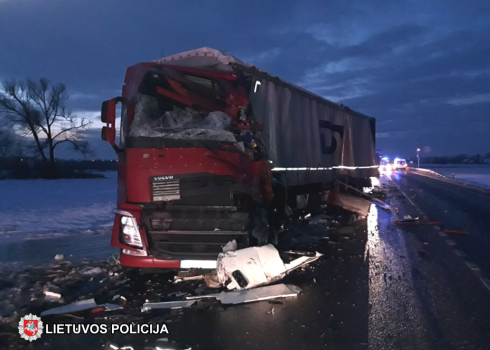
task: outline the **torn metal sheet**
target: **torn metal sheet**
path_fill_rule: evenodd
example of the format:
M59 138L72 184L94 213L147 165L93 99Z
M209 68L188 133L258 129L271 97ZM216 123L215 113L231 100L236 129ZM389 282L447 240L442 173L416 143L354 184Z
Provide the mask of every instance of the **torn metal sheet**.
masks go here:
M357 213L364 216L368 215L371 204L368 200L338 192L339 191L327 191L325 197L326 201L331 204L342 208L349 211Z
M316 251L314 256L302 256L299 258L294 260L287 264L285 264L286 272L287 273L299 267L305 266L306 265L314 261L319 259L323 254L317 252Z
M193 300L186 300L182 301L177 301L161 302L147 303L143 304L141 311L141 312L145 312L154 309L177 309L189 307L195 303L197 301Z
M41 312L41 316L72 313L92 309L98 307L104 307L108 311L112 311L122 309L122 307L118 305L109 303L103 304L97 304L93 298L91 299L84 300L54 308L46 310Z
M389 208L397 212L398 212L398 208L395 207L390 204L375 197L371 195L369 195L359 190L354 187L347 184L338 180L337 181L338 183L365 196L375 201L384 205L384 206ZM378 182L379 184L379 179Z
M300 288L294 285L277 284L277 285L266 286L252 289L228 292L224 292L199 296L186 297L189 300L207 298L216 298L223 304L239 304L260 301L278 298L294 297L301 292Z

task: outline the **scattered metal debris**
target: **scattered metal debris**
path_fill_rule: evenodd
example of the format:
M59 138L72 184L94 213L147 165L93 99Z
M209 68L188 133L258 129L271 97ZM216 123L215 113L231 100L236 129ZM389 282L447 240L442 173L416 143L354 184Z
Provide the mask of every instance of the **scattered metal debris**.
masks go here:
M451 230L445 229L444 232L447 233L454 234L467 235L468 233L467 231Z
M141 312L145 312L154 309L179 309L189 307L194 304L197 300L184 300L182 301L175 301L161 302L147 303L143 304L141 311Z
M296 297L301 291L300 287L292 285L279 284L275 285L267 286L252 289L218 293L198 296L185 297L189 300L208 298L216 298L223 304L239 304L260 301L279 298Z
M349 211L357 213L363 216L367 216L368 215L371 204L368 200L342 193L338 191L327 191L323 197L326 202L332 205L337 206Z
M358 190L358 189L343 182L337 180L337 184L338 183L344 186L361 194L370 199L382 204L387 207L392 209L396 212L398 212L398 208L397 208L390 204L384 201L383 201L372 195L367 194L362 191ZM352 210L353 211L357 212L358 211ZM350 209L344 208L348 210ZM367 215L366 213L365 216Z
M94 309L98 307L103 307L107 311L112 311L122 309L122 307L118 305L109 303L98 305L93 298L91 299L83 300L62 306L54 308L41 312L41 316L72 313L87 310Z

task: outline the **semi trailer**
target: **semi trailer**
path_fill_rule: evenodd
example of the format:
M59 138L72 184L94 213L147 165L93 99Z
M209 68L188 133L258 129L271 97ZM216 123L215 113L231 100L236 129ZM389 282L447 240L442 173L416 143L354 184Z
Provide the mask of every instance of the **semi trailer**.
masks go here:
M136 64L127 69L121 96L102 103L101 118L103 123L102 138L110 143L118 155L118 191L111 245L121 249L120 261L123 266L145 268L213 268L217 257L226 243L235 240L238 249L253 245L262 245L277 241L277 232L284 220L286 208L303 208L309 199L331 188L335 180L340 178L351 183L361 182L378 174L375 153L375 119L323 98L270 74L231 55L211 48L201 48L149 62ZM119 112L120 128L116 134L116 116Z

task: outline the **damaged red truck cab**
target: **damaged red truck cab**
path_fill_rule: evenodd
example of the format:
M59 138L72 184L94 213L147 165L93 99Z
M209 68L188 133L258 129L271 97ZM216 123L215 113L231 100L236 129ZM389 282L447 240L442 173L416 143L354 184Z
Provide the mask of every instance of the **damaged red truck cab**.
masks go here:
M102 128L102 138L110 143L118 155L118 194L111 244L121 249L120 261L123 266L146 268L215 268L217 255L228 241L236 240L238 249L253 245L261 245L277 240L275 226L280 226L288 199L312 192L319 192L327 182L336 177L326 174L350 167L342 165L343 157L339 157L337 144L346 141L338 126L324 120L315 121L320 132L310 136L319 157L332 166L328 168L317 162L314 169L315 177L290 173L301 168L274 167L274 163L289 165L288 155L282 156L275 145L284 142L277 133L282 132L267 121L275 117L266 109L274 106L251 101L259 97L268 82L272 82L280 89L282 81L274 81L265 73L217 50L203 48L154 62L137 64L128 68L121 96L102 103L101 120L107 125ZM369 135L373 140L361 146L364 150L372 148L373 157L363 157L370 165L353 168L374 169L374 123L370 119ZM116 137L116 113L120 103L120 137ZM294 92L305 91L285 83ZM372 176L371 172L363 172L362 177ZM304 165L301 155L297 164ZM332 140L326 143L325 136ZM282 133L287 137L287 130Z

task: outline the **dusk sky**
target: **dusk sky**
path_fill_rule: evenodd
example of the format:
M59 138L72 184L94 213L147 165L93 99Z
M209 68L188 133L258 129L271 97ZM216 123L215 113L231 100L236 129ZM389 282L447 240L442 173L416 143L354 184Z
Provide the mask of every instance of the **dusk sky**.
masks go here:
M408 157L415 155L416 139L426 155L476 154L490 152L490 1L419 0L325 1L227 1L31 0L0 0L0 80L12 78L41 77L66 84L71 95L69 107L78 114L97 119L102 101L120 95L126 67L142 61L149 61L188 50L206 46L226 51L275 75L336 102L341 102L352 108L377 119L377 146L386 154ZM99 140L100 123L94 123L91 134L98 158L116 158L109 145Z

